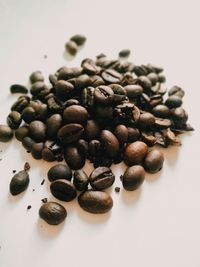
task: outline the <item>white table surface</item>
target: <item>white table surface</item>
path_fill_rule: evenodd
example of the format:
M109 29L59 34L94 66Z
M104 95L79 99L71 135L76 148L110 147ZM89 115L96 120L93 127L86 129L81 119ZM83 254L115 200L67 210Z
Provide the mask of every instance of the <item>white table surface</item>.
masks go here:
M38 210L41 204L40 198L46 197L53 199L49 192L49 184L47 180L43 186L39 185L46 176L47 171L52 164L34 160L25 151L16 140L6 144L0 144L0 267L7 267L78 267L82 266L109 267L200 267L200 206L199 113L200 86L199 81L200 44L199 31L200 20L199 11L199 1L161 1L157 0L149 1L85 1L70 0L46 1L0 0L0 123L4 123L10 107L17 97L9 95L9 86L14 83L27 84L29 74L34 70L42 70L46 76L63 65L74 66L78 65L84 57L93 57L102 51L111 58L117 57L118 50L129 47L132 51L131 58L136 64L153 63L163 66L167 77L167 86L180 85L185 89L184 106L189 113L189 121L197 131L182 135L182 147L171 147L165 151L165 161L163 171L156 175L147 175L141 190L129 193L122 190L118 195L114 191L114 187L109 191L114 199L114 206L111 212L105 215L91 215L81 210L76 200L70 203L63 203L69 213L66 222L57 227L49 226L38 218ZM25 161L29 161L31 165L30 177L31 181L27 191L16 197L10 196L8 188L10 179L13 175L12 170L21 170ZM64 55L64 44L74 33L84 33L87 37L87 43L74 59ZM114 166L113 170L116 175L116 185L120 185L119 176L125 167ZM32 209L26 210L27 205L32 205ZM87 167L88 172L91 167Z

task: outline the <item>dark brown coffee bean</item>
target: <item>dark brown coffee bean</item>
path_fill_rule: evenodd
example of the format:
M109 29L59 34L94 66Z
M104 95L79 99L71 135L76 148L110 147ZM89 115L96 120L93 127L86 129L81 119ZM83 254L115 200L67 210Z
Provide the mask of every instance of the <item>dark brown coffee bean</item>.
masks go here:
M130 166L142 163L148 151L148 147L147 146L144 142L138 141L135 142L130 144L129 144L126 148L124 152L124 162L129 166Z
M89 181L89 177L88 176L84 171L85 170L80 169L78 171L77 169L74 173L74 178L73 182L75 186L76 189L80 191L84 191L87 190L88 185Z
M93 189L99 190L103 190L109 187L114 183L115 179L115 177L110 168L106 167L99 167L95 169L94 169L92 173L91 173L89 178L90 182L91 185Z
M99 140L94 140L96 139L92 140L89 143L88 150L89 148L88 152L89 150L89 157L92 162L93 160L93 159L99 156L100 156L101 152L102 152L102 148L101 143Z
M153 146L156 142L156 138L152 133L148 133L142 132L141 134L141 138L143 142L147 144L149 147Z
M33 83L41 81L43 82L44 81L44 77L42 73L40 72L42 71L36 71L34 72L30 75L30 79L29 77L31 83L33 84Z
M158 73L163 72L163 68L162 67L151 64L148 64L147 67L149 69L156 73Z
M58 98L63 101L67 100L68 98L72 96L74 91L74 87L70 82L62 80L59 80L55 85L55 93Z
M90 78L87 74L83 74L74 79L74 83L73 84L76 89L76 90L80 91L85 88L89 86L91 86L92 82ZM67 80L70 82L71 82L71 80Z
M20 126L22 119L21 120L21 115L20 113L16 111L12 111L7 117L7 122L8 126L12 129L16 129Z
M86 140L90 141L90 140L98 138L100 134L100 127L98 123L96 121L92 120L88 120L86 123L85 128L84 135L86 139Z
M69 39L75 42L78 46L83 45L86 41L86 37L84 35L80 34L77 34L73 36Z
M92 87L88 87L84 88L84 89L81 96L82 104L85 107L89 109L92 109L94 105L94 88Z
M119 57L129 57L131 52L129 49L124 49L119 52Z
M107 130L103 130L101 133L101 140L104 148L106 152L110 157L114 157L118 154L119 150L119 144L118 140L115 135L111 132Z
M65 108L73 105L80 105L80 102L76 99L70 98L72 99L67 100L64 104L64 106Z
M186 123L188 119L188 115L186 111L181 107L177 107L179 108L176 108L172 110L171 111L171 116L175 125L175 127L182 128Z
M52 162L56 160L56 158L54 154L51 150L50 148L46 147L44 147L42 151L42 159L48 162Z
M177 97L183 98L183 97L185 94L184 90L178 86L174 86L168 91L168 94L169 96L174 95L179 96Z
M77 44L73 41L69 41L65 44L65 48L68 53L74 56L75 56L78 50L78 48Z
M113 117L113 108L110 106L97 105L95 111L96 116L98 119L107 120L111 120Z
M49 75L49 81L53 87L54 85L55 87L56 82L57 84L57 79L56 75L50 74Z
M49 138L53 138L56 137L58 130L61 128L62 124L62 116L59 114L54 114L52 115L47 119L46 124L47 130L47 134Z
M115 104L119 104L123 101L127 99L126 95L126 91L121 85L117 84L112 84L108 86L112 89L114 94L112 98L112 102L117 103Z
M40 142L45 140L46 138L46 126L43 122L35 120L36 121L32 121L29 126L29 131L30 135L35 141Z
M24 171L21 171L14 175L10 183L10 193L13 195L17 195L24 191L25 191L28 186L30 180L29 177L28 172L27 172L23 170Z
M142 86L144 90L149 90L151 88L152 84L151 80L147 77L142 75L142 77L141 75L138 79L138 84Z
M63 155L62 157L63 151L62 145L61 147L59 143L58 145L55 141L49 140L47 140L44 145L44 148L42 152L42 158L47 161L51 162L56 160L58 161L62 161L63 159Z
M104 85L105 83L103 79L98 75L94 75L90 77L91 79L91 85L94 87L101 86L99 85Z
M71 124L68 124L59 129L58 134L57 134L59 139L61 142L61 143L65 145L73 142L78 140L81 136L82 135L84 130L82 125L74 123L69 123Z
M58 74L58 75L57 79L60 80L64 80L66 81L73 78L77 77L82 74L82 67L71 67L73 68L68 67L64 67L62 68L61 68Z
M80 194L78 198L78 202L81 208L88 212L96 214L100 214L105 213L111 210L113 206L113 201L111 197L105 192L99 191L93 191L89 190L91 191L85 191L84 193Z
M28 136L29 132L29 127L26 125L19 127L15 132L15 136L17 140L22 141L24 137Z
M82 69L83 67L83 73L85 73L89 75L94 75L99 73L101 69L100 67L96 65L94 61L91 59L87 58L86 60L85 58L81 64Z
M42 159L42 152L44 147L44 143L40 142L42 143L37 143L33 144L32 148L31 149L31 153L33 158L38 159Z
M77 194L76 190L74 186L70 181L63 179L58 179L60 180L53 181L50 186L50 190L54 197L55 197L60 200L68 202L71 201L76 198Z
M94 98L96 102L102 104L102 105L106 105L112 102L113 95L114 95L113 91L110 87L102 85L103 86L99 86L95 88L94 93Z
M139 96L143 93L143 89L142 86L141 86L137 84L132 84L134 85L126 85L124 88L128 97L131 99L131 98L135 98Z
M24 108L28 106L30 99L28 96L20 96L16 102L11 106L11 111L18 111L20 113L22 112Z
M169 108L165 105L160 104L160 105L155 106L152 110L152 112L156 117L165 118L169 117L170 113L170 112Z
M80 169L84 166L85 162L85 157L82 155L80 153L76 147L72 146L69 146L65 148L64 154L65 160L71 169L75 170Z
M150 151L149 151L144 161L144 167L146 171L151 173L155 173L161 170L163 165L164 160L164 156L162 152L160 150L154 149Z
M150 113L146 112L146 113L141 114L138 121L138 127L142 129L147 129L152 127L155 123L155 119L154 115L153 115Z
M169 107L170 108L176 108L181 106L182 104L182 99L178 96L174 95L170 95L172 96L169 96L165 102L165 105Z
M121 79L122 79L122 75L118 72L112 69L108 69L102 72L102 77L106 83L110 84L112 83L116 83L116 84L120 83Z
M13 94L18 93L27 94L28 93L28 89L24 86L19 84L14 84L10 86L10 92Z
M157 118L155 120L155 126L159 129L164 129L168 128L172 125L171 120L167 119Z
M30 90L31 94L34 96L38 95L41 91L47 89L46 84L45 86L44 82L40 81L36 81L38 82L33 83Z
M22 139L22 144L27 151L31 152L33 145L36 143L31 137L27 136Z
M141 186L144 181L145 177L145 172L143 167L139 165L134 165L136 166L128 167L126 170L123 176L122 177L122 183L125 190L132 191L137 189Z
M50 182L60 179L63 179L71 181L72 177L72 172L68 165L64 164L57 164L50 168L47 175Z
M127 128L128 130L128 143L130 143L134 142L138 140L140 136L140 131L136 128L129 127Z
M0 125L0 142L7 142L11 140L13 136L13 131L9 126L5 125Z
M153 87L159 80L159 77L156 73L152 72L148 74L147 77L151 82Z
M77 143L77 146L78 150L82 156L83 155L85 157L89 156L88 155L88 153L89 147L88 142L83 139L79 139Z
M158 76L158 80L160 83L164 83L166 81L166 77L161 73L159 73Z
M86 109L83 107L79 105L72 105L66 108L65 109L63 114L63 118L66 123L77 123L84 124L86 121L88 117L88 113Z
M127 142L128 138L128 131L127 127L121 124L121 125L116 126L115 131L114 129L114 133L118 140L120 144L123 144Z
M48 224L53 225L57 225L63 222L67 216L67 212L65 208L60 204L55 202L47 202L42 205L39 210L39 214L40 218L47 222Z

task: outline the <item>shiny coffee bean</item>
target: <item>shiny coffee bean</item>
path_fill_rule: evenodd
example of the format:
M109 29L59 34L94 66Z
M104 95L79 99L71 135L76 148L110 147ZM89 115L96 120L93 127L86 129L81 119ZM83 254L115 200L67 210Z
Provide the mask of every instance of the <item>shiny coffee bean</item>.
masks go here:
M10 185L10 193L15 196L16 195L17 195L23 192L24 191L25 191L29 184L29 180L30 181L28 173L25 171L23 170L15 174L11 180Z
M28 89L24 86L19 84L14 84L10 86L10 92L13 94L18 93L27 94L28 93Z
M110 84L109 86L113 91L114 94L112 98L112 102L116 103L116 104L120 103L128 98L126 96L127 94L125 88L124 89L121 85L117 84Z
M57 79L60 80L66 80L66 81L73 78L77 77L82 74L82 67L64 67L60 69L58 75Z
M84 88L81 96L82 104L83 106L87 108L92 109L94 105L94 90L96 90L92 87L87 87L85 88Z
M41 81L42 83L44 81L44 77L41 71L37 71L33 72L30 76L30 78L29 78L31 83L33 84L33 83Z
M118 72L112 69L106 69L106 70L102 72L102 77L104 81L108 84L111 84L116 83L116 84L120 83L121 79L122 79L122 75Z
M164 156L162 152L160 150L154 149L150 151L149 151L145 158L144 163L144 167L146 171L151 173L155 173L161 170L163 165L164 160Z
M176 127L180 128L184 126L186 123L188 119L188 115L186 111L181 107L177 107L179 108L176 108L172 110L171 111L171 116L174 123Z
M65 44L65 48L68 53L74 56L75 56L78 50L78 48L77 44L73 41L69 41Z
M128 57L130 55L131 51L128 49L124 49L119 52L119 57L123 57L121 58L125 57Z
M36 121L32 121L29 126L29 131L30 135L34 140L38 142L45 141L46 137L46 126L43 122L35 120Z
M89 182L89 178L87 174L85 173L83 169L79 169L74 172L74 177L73 181L75 188L79 191L83 191L87 190Z
M89 86L91 86L92 82L90 78L87 74L83 74L74 79L74 81L69 80L69 82L73 82L71 83L75 86L76 90L80 91L85 88Z
M102 85L103 86L99 86L95 88L94 93L94 98L96 102L101 104L103 105L107 105L112 102L112 100L114 93L112 89L110 87Z
M150 114L152 113L147 112L142 114L141 114L138 121L138 127L142 129L144 129L151 128L155 123L155 119L154 115Z
M31 151L33 146L36 142L30 137L28 136L24 137L22 140L22 144L27 151Z
M143 167L139 165L134 165L136 166L128 167L122 177L122 183L125 190L132 191L137 189L141 186L144 181L145 177L145 172Z
M68 165L64 164L57 164L50 168L47 174L48 178L50 182L60 179L63 179L71 181L72 177L72 172Z
M68 164L70 168L74 170L81 169L85 164L85 157L82 155L80 153L77 148L78 147L73 146L69 146L65 148L64 155L66 163Z
M102 146L100 141L98 140L93 139L93 140L90 141L88 145L88 149L89 155L90 160L92 160L97 157L101 155L102 150Z
M79 105L72 105L66 108L65 109L63 114L63 118L66 123L77 123L84 124L86 121L88 117L88 113L86 109L83 107Z
M160 104L156 106L152 109L152 113L157 117L164 118L168 118L170 114L170 110L169 109L166 105Z
M63 179L58 179L60 180L53 181L50 186L50 190L53 196L58 199L62 201L66 201L67 202L71 201L76 198L77 194L75 187L70 181Z
M31 87L30 91L33 96L34 96L38 95L41 91L46 89L47 87L44 82L40 81L36 81L38 82L34 82Z
M16 111L12 111L7 117L7 122L8 126L12 129L16 129L20 126L22 119L21 120L21 115L20 113Z
M144 90L149 90L151 88L152 84L151 80L147 77L142 75L143 76L139 76L138 80L138 84L141 85Z
M118 154L119 150L119 142L115 135L111 132L107 130L104 130L101 132L101 136L100 136L102 144L106 152L110 157L114 157Z
M52 115L47 119L46 124L47 129L46 132L49 138L55 138L59 129L61 128L62 124L62 116L59 114L54 114Z
M83 45L86 41L86 37L84 35L80 34L77 34L73 36L69 39L75 42L78 46Z
M81 66L83 69L83 73L85 73L89 75L95 75L99 73L101 69L100 67L96 65L94 61L92 59L86 58L88 59L85 59L82 61Z
M120 144L123 144L127 142L128 138L128 131L127 127L121 124L117 126L116 127L114 131L114 133L118 140Z
M37 143L33 144L32 148L31 149L31 154L33 158L38 159L42 159L42 152L44 147L44 143L40 142L42 143Z
M62 144L66 145L73 142L78 140L81 136L82 135L84 130L82 125L74 123L70 123L70 124L65 125L61 128L59 130L57 134L58 137Z
M95 191L89 190L91 191L85 191L84 193L80 194L78 198L78 202L81 208L88 212L96 214L102 214L107 212L111 210L113 206L113 201L111 197L105 192L99 191Z
M47 140L44 145L44 148L42 152L42 158L46 161L51 162L56 160L58 161L62 161L63 159L62 153L63 155L63 150L62 146L54 141L50 140Z
M93 189L99 190L103 190L109 187L114 183L115 179L115 177L110 168L106 167L98 167L91 173L89 178L90 182L91 185Z
M124 88L128 97L128 98L132 99L133 98L139 97L143 92L143 90L142 86L141 86L137 84L132 84L134 85L126 85Z
M83 155L85 157L87 157L88 156L89 146L88 142L83 139L79 139L77 143L77 146L78 150L82 156Z
M128 130L128 143L130 143L134 142L138 140L140 136L140 131L136 128L129 127L127 128Z
M147 77L151 82L153 87L159 80L159 77L156 73L152 72L148 74Z
M175 95L179 97L183 98L185 94L184 90L178 86L174 86L168 91L168 95L170 95L168 96Z
M81 103L76 99L70 98L72 99L68 99L64 104L65 109L66 108L73 105L78 105Z
M90 76L91 80L91 84L94 88L101 85L105 85L105 83L103 79L98 75L94 75Z
M148 148L146 144L145 143L140 141L137 141L130 144L125 148L124 155L124 162L129 166L130 166L142 163L148 152Z
M174 95L170 95L172 96L169 96L165 102L165 105L169 107L170 108L176 108L181 106L182 104L182 99L178 96Z
M55 202L47 202L42 205L39 210L39 214L40 218L47 222L48 224L53 225L57 225L63 222L67 216L67 212L65 208L60 204Z
M100 127L98 123L94 120L87 120L85 127L84 133L85 139L89 141L90 140L98 138L100 134Z
M148 132L149 133L142 132L141 135L141 140L145 143L150 147L154 145L155 144L157 139L156 138L153 134Z
M55 94L61 101L65 101L66 100L73 95L74 91L74 87L70 82L62 80L59 80L55 85Z
M27 137L29 133L29 126L27 125L26 125L19 127L15 132L15 136L17 140L22 141L24 137L25 139L26 135Z
M11 140L13 136L13 131L9 126L5 125L0 125L0 142L7 142Z
M20 96L17 100L11 107L11 111L18 111L20 113L22 112L24 108L28 106L30 99L28 96Z

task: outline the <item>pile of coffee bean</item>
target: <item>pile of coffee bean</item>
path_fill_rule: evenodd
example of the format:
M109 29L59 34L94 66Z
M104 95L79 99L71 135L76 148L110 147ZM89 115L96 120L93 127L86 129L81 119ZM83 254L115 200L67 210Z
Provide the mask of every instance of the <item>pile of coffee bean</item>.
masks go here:
M109 60L104 54L100 54L95 59L85 58L82 62L80 67L63 67L57 70L55 74L49 74L49 84L44 83L44 77L40 71L33 72L30 76L30 95L20 95L15 103L11 106L11 111L7 118L7 125L0 125L0 141L7 142L13 137L14 131L16 139L20 141L26 150L37 160L42 159L49 162L56 161L60 162L64 160L65 164L59 163L51 168L48 173L48 178L51 183L50 190L54 197L63 201L70 201L78 197L78 202L81 208L92 213L104 213L110 210L113 205L112 199L104 190L113 185L115 180L115 176L110 168L112 164L117 164L123 161L128 167L121 177L122 184L125 190L133 191L141 186L145 178L145 172L156 173L162 169L164 158L163 153L157 148L149 148L158 145L164 147L180 144L179 134L193 129L187 122L189 116L182 106L184 94L184 90L178 86L173 86L166 95L165 77L162 68L151 64L143 65L136 65L128 61L120 60ZM66 218L67 213L64 207L54 202L47 202L42 205L39 212L41 218L51 224L59 224ZM14 175L10 185L11 194L15 195L25 190L29 182L29 177L26 170ZM27 93L29 89L19 85L14 85L10 87L12 93ZM95 166L93 172L88 176L83 169L87 159ZM80 45L84 43L86 39L79 35L71 38L70 42ZM121 53L122 57L131 53L126 50ZM117 188L115 192L119 192L121 188ZM69 51L69 41L67 47Z

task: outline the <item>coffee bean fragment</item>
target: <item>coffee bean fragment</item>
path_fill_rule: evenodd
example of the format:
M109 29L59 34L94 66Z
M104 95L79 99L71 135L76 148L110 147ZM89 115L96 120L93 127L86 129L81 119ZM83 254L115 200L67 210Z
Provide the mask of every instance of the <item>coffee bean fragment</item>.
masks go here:
M164 160L164 156L162 152L161 151L156 149L152 149L152 150L148 152L144 161L144 167L146 171L151 173L155 173L161 170L163 165Z
M67 216L67 212L65 208L60 204L55 202L47 202L42 205L39 210L39 214L40 218L47 222L48 224L53 225L57 225L63 222Z
M15 174L11 180L10 185L10 193L14 196L19 194L26 190L29 184L29 180L30 181L28 173L25 171L23 170Z
M29 171L31 167L29 162L25 162L24 167L24 171Z

